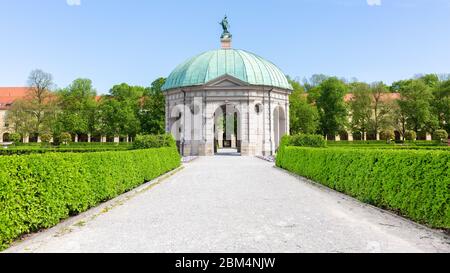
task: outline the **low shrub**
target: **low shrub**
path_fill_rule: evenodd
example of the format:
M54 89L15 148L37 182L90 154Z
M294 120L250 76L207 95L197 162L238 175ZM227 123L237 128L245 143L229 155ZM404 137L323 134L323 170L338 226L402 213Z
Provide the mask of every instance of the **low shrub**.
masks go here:
M390 141L394 139L395 139L395 134L393 130L384 130L380 132L380 138L388 143L392 142Z
M22 138L20 134L18 133L11 133L10 136L9 135L11 141L16 145L20 142Z
M160 147L176 147L176 143L172 135L170 134L164 134L160 135L137 135L133 143L133 148L136 149L159 148Z
M280 147L289 146L296 146L315 147L326 147L326 142L323 136L322 135L308 134L298 134L296 135L287 135L283 136L280 143Z
M287 170L318 182L333 189L350 195L364 202L395 211L416 221L438 228L450 229L450 153L445 151L407 150L394 150L333 148L319 149L300 147L286 147L276 156L276 165Z
M63 144L67 145L68 144L72 141L72 137L70 133L64 132L60 134L57 139L57 142Z
M448 134L446 130L444 130L440 129L433 132L433 140L435 140L441 142L447 142L448 140Z
M53 153L16 156L0 157L0 249L5 248L9 243L23 234L50 227L56 224L61 220L70 216L84 211L98 204L121 194L176 168L180 165L180 157L176 149L171 147L163 147L154 149L89 153Z
M40 135L40 138L43 145L46 145L50 143L52 139L52 135L47 133L44 133Z
M404 138L409 141L415 141L417 137L417 136L416 132L409 130L405 132Z

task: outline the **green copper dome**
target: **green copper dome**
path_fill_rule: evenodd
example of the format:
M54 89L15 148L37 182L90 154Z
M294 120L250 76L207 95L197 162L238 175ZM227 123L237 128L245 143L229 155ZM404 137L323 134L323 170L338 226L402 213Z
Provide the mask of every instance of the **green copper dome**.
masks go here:
M211 50L194 57L178 66L170 75L161 89L166 90L182 87L202 85L221 76L228 75L232 76L251 85L260 85L293 90L284 73L272 63L254 54L243 50L227 49L219 49L217 50Z

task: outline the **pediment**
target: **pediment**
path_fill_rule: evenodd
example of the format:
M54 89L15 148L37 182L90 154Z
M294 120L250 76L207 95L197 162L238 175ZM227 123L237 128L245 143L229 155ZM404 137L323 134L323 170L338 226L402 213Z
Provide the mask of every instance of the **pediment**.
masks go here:
M248 85L247 83L241 80L229 75L225 75L218 78L212 80L207 83L206 84L207 87L239 87Z

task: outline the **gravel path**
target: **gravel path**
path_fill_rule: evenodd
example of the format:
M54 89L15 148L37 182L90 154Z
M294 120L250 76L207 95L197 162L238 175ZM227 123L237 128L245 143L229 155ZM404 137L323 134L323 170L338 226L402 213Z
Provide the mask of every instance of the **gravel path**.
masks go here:
M139 193L132 192L50 229L31 236L9 248L6 252L450 252L450 239L441 233L425 228L402 218L361 203L345 196L291 175L274 167L272 163L253 157L218 156L214 157L201 157L185 164L183 169L156 184L142 186Z

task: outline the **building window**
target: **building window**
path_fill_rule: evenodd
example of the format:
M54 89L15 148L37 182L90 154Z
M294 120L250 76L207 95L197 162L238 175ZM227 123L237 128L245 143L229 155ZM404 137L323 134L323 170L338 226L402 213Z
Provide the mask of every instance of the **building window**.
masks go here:
M255 107L255 111L258 115L261 111L261 107L262 108L261 104L256 104Z

